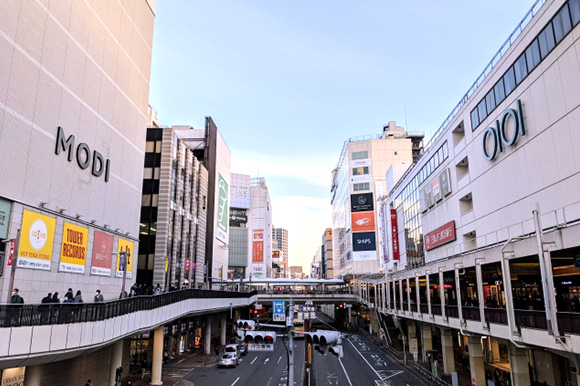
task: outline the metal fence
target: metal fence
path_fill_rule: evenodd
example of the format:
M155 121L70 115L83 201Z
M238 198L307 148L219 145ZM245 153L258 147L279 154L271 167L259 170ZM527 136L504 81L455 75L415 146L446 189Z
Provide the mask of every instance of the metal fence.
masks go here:
M10 327L33 326L101 321L139 311L147 311L190 299L203 298L247 298L256 295L256 291L245 293L237 292L191 289L185 289L163 294L140 296L100 303L69 303L27 304L23 305L17 304L0 305L0 327Z

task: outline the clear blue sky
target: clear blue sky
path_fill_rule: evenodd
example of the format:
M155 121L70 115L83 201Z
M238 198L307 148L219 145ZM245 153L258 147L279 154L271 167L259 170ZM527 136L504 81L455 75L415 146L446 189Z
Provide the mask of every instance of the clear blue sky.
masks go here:
M441 1L416 0L412 1L368 0L363 1L323 0L309 1L221 0L163 0L157 2L153 49L150 102L157 109L161 123L167 125L187 124L203 129L205 116L212 116L232 152L232 171L266 178L272 202L274 226L289 229L290 265L302 265L307 269L321 241L324 228L331 227L330 194L330 173L337 163L344 141L353 136L380 133L384 124L392 120L412 131L424 131L428 137L434 133L532 5L533 0Z

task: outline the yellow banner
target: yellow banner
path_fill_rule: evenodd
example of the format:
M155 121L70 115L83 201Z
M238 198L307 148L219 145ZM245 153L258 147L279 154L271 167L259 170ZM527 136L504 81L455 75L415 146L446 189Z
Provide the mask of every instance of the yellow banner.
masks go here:
M127 278L132 278L132 269L133 261L136 257L134 255L134 243L125 239L119 238L118 241L116 271L116 277L123 277L123 272L121 264L121 257L122 257L121 253L125 253L125 258L127 262Z
M26 210L24 210L23 214L18 254L18 259L17 266L19 267L35 269L50 270L51 266L54 236L56 219Z
M61 254L59 267L59 271L78 273L84 273L86 260L89 229L71 223L65 222L63 229L63 239L61 247Z

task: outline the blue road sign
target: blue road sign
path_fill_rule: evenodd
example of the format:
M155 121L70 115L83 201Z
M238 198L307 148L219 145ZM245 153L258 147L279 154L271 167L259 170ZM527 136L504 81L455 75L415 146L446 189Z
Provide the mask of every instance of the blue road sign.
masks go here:
M285 300L273 300L273 314L285 314Z

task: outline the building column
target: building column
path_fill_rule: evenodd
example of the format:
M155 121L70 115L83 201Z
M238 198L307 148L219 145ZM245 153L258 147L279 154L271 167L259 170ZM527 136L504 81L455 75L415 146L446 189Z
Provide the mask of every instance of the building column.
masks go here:
M115 385L115 381L116 371L117 368L122 366L123 342L123 340L119 340L112 344L111 348L110 363L110 380L109 385Z
M205 328L204 347L204 352L205 356L210 354L212 330L212 319L213 319L211 315L207 315L206 318Z
M443 360L443 372L446 374L450 374L455 371L456 371L455 366L454 352L453 343L453 330L445 328L441 328L441 340Z
M531 384L528 363L527 351L528 350L516 347L513 343L509 343L509 355L510 369L512 380L513 386L526 386Z
M499 342L497 339L490 338L492 357L494 363L499 362L500 362Z
M220 340L220 344L223 346L227 345L226 344L226 330L227 326L226 322L227 320L226 315L224 312L221 316L220 323L220 334L221 332Z
M471 335L468 337L469 357L470 369L471 383L474 385L486 385L484 362L483 352L481 342L481 336L475 336Z
M42 369L42 365L36 365L34 366L26 366L25 373L25 384L28 386L42 386L42 380L43 374ZM3 371L9 374L10 369L4 369Z
M409 345L408 347L411 354L418 353L418 348L417 329L417 325L414 323L408 323L407 326L409 342L408 341Z
M433 348L432 341L432 336L431 325L429 324L425 324L425 322L422 326L421 337L422 335L422 355L423 361L427 361L428 360L427 355L427 351L432 349Z
M163 348L164 342L164 328L165 327L161 326L154 329L153 340L152 364L151 371L151 378L150 385L162 385L163 383L161 379L162 375Z

